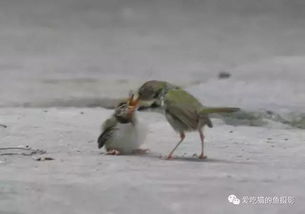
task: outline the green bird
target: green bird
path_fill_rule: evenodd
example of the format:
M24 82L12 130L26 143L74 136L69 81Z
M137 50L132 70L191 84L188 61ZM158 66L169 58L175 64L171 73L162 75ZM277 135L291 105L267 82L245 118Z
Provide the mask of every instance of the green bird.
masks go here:
M204 140L203 127L206 125L211 128L213 126L209 116L210 113L226 113L235 112L239 110L239 108L223 107L207 107L201 104L196 98L186 91L179 87L170 83L163 81L152 80L144 83L138 90L138 95L137 99L139 102L139 111L142 108L158 108L162 110L165 115L167 120L172 127L176 131L180 134L180 140L177 144L168 155L167 159L173 159L173 154L177 147L181 144L185 137L185 132L198 131L200 136L201 142L201 153L199 157L200 159L204 159L207 157L204 153Z

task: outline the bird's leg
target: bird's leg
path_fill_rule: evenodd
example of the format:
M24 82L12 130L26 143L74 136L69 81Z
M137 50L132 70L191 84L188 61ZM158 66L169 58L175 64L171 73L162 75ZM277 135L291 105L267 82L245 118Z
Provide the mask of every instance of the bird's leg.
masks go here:
M180 135L180 140L174 148L169 154L167 158L169 161L169 159L173 159L172 155L173 155L174 152L180 144L181 144L185 137L185 133L183 132L181 132Z
M107 153L105 154L110 155L120 155L120 152L119 151L114 149L107 150Z
M205 139L202 129L199 129L199 131L201 142L201 153L199 157L199 159L205 159L208 157L204 155L204 137Z

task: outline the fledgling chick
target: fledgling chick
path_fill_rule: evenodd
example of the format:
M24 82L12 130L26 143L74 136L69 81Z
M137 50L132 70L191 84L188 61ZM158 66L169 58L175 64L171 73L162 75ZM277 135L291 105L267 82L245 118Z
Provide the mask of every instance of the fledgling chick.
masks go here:
M133 101L133 95L126 101L122 102L117 106L113 115L103 123L102 129L102 133L98 139L98 147L100 150L105 144L105 148L108 154L112 155L127 154L142 154L148 151L147 149L141 149L140 147L144 142L146 135L146 130L142 123L140 123L136 117L136 113L137 103Z

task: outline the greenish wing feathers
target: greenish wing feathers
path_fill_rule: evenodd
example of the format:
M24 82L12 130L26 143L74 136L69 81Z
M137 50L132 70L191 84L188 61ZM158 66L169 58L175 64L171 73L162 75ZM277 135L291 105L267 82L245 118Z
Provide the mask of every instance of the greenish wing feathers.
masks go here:
M104 122L103 127L103 131L100 136L99 136L97 141L98 143L98 147L99 149L103 147L107 141L111 138L114 130L115 130L115 125L116 127L117 122L114 117L111 117Z
M170 110L167 110L167 113L171 115L174 119L178 121L187 129L195 129L197 125L197 123L198 115L192 111L189 111L185 109L183 109L178 106L172 106Z
M173 90L169 90L164 99L167 111L169 111L171 115L174 115L176 119L177 119L185 125L190 128L194 129L197 127L198 117L198 110L202 109L203 107L201 103L197 101L197 99L182 89L175 89Z
M239 108L229 107L205 107L199 111L199 112L200 115L204 114L217 113L231 113L236 112L240 110Z
M214 126L213 125L207 114L214 113L230 113L235 112L240 110L239 108L225 107L205 107L194 97L183 89L177 88L179 89L175 89L169 90L165 97L164 102L165 102L167 111L170 111L170 114L174 116L178 120L188 127L195 129L197 125L198 119L199 117L206 124L210 127Z

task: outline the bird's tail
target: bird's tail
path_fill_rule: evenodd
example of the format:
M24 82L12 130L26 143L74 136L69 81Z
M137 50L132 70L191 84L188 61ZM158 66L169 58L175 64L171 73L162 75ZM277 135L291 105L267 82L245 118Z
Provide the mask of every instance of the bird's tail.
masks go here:
M204 107L199 113L199 114L203 114L204 116L204 114L217 113L232 113L240 110L240 108L230 107Z

